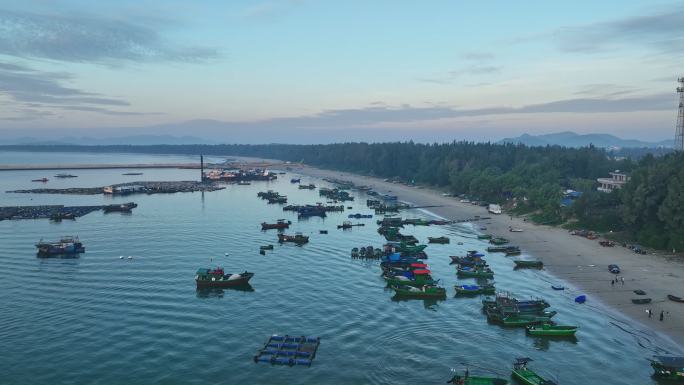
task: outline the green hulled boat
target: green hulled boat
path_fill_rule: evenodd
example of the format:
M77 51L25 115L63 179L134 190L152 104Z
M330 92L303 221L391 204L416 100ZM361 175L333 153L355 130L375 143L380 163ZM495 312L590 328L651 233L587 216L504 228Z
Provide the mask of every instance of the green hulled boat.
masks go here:
M684 381L684 357L668 356L654 356L654 360L651 360L651 365L654 370L653 376L659 379L677 381Z
M516 269L517 268L543 268L543 262L538 260L516 260L514 261Z
M456 296L457 295L461 296L474 295L491 294L495 294L495 286L492 284L487 284L485 285L455 285Z
M457 385L507 385L508 381L504 379L492 377L470 376L468 369L463 376L457 374L449 381L446 382Z
M429 243L446 244L450 243L450 239L448 237L442 236L440 237L428 237L428 241Z
M574 336L578 328L577 326L568 326L554 325L545 323L540 325L531 325L527 327L527 333L531 335L538 336L552 336L567 337Z
M517 358L512 371L512 377L519 381L521 384L528 385L556 385L555 382L543 378L527 367L528 362L533 360L529 358Z
M527 326L531 325L547 323L551 322L551 317L543 315L526 315L522 314L520 315L510 315L503 318L502 322L504 326L513 327ZM554 312L549 312L554 315Z
M486 234L481 234L483 235L478 235L477 238L481 240L488 240L492 238L492 235Z
M473 267L461 266L457 268L457 277L482 278L493 278L494 274L492 270L487 267L478 266L480 267Z
M501 237L497 237L489 240L489 243L499 246L508 244L509 242L509 240L505 238Z
M446 298L446 289L435 285L423 285L419 287L404 285L395 285L391 288L395 290L397 297L424 298Z

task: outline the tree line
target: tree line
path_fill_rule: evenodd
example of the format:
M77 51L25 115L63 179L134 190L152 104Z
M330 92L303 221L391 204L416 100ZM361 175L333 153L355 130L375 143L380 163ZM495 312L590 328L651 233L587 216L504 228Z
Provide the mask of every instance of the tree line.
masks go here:
M602 149L591 146L582 148L569 148L558 146L532 147L516 144L503 144L459 142L425 144L410 142L386 143L346 143L311 145L270 144L266 145L148 145L71 146L67 145L43 146L35 145L13 146L0 146L4 150L43 151L68 151L89 152L247 156L276 159L307 164L318 167L388 178L445 189L455 194L464 194L479 200L501 203L516 213L529 214L536 221L549 224L572 223L576 226L603 231L621 231L643 245L664 249L684 250L684 157L679 152L657 157L646 155L637 161L612 157ZM608 177L608 173L617 169L630 173L631 179L622 190L606 193L596 191L598 177ZM560 202L566 189L582 191L583 195L568 207L561 207Z

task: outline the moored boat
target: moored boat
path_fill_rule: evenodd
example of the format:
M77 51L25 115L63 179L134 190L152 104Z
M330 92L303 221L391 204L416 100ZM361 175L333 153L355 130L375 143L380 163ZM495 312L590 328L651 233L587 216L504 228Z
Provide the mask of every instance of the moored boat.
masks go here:
M489 244L490 243L498 246L505 245L510 242L509 241L508 239L501 237L497 237L489 240Z
M652 299L650 298L633 298L635 299L631 299L631 302L635 304L647 304L652 302Z
M265 222L261 223L262 230L277 229L285 229L290 227L291 221L287 221L284 219L278 219L276 223L267 223Z
M457 277L484 278L493 278L494 274L492 270L487 267L480 266L478 267L459 266L457 269Z
M396 295L400 297L425 298L446 298L446 289L435 285L422 285L417 287L408 285L392 285L392 289L395 290Z
M482 235L478 235L477 238L481 240L488 240L492 238L492 235L488 234L480 234Z
M669 294L668 296L667 294L667 298L672 301L677 302L684 303L684 298L683 298Z
M306 236L305 236L300 233L296 233L294 236L282 234L278 234L278 238L279 242L291 242L300 245L307 243L308 243L310 237Z
M58 242L44 242L42 239L35 245L37 249L37 256L42 257L47 257L61 255L73 255L85 252L85 248L77 237L66 236L68 237L62 237Z
M522 384L527 385L555 385L555 382L548 380L543 378L533 371L526 366L528 362L532 361L532 358L517 358L515 363L513 367L512 376Z
M394 274L389 271L385 273L384 278L390 286L410 286L421 287L425 285L433 285L437 283L432 278L428 269L417 269L412 271L408 271L398 274Z
M455 285L456 295L465 296L470 295L493 294L495 293L495 286L492 284L486 284L484 285Z
M667 380L684 381L684 357L672 356L654 356L653 360L651 360L651 365L654 370L653 376L659 379Z
M574 336L578 328L577 326L571 326L555 325L547 323L544 323L540 325L531 325L527 326L526 330L528 334L536 336L554 336L565 337Z
M516 260L514 261L515 265L515 268L542 268L543 266L543 262L538 260Z
M442 236L440 237L428 237L428 241L429 243L446 244L450 243L450 239L448 237Z
M196 283L198 288L207 287L230 287L247 285L249 281L255 274L247 271L242 273L230 274L225 274L223 268L217 267L216 269L202 268L198 269L195 277Z

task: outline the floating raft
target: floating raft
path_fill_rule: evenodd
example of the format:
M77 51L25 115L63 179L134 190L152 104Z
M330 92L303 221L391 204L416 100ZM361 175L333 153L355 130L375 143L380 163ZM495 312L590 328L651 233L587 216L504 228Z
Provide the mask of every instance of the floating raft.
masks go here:
M255 363L261 362L268 363L275 365L287 365L291 366L300 365L310 366L312 363L320 343L320 337L315 337L280 335L272 335L261 350L253 358Z

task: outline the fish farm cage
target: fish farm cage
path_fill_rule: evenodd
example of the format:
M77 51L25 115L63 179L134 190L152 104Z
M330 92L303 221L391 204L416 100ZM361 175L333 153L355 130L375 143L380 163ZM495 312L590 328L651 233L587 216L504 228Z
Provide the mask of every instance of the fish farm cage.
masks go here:
M253 359L255 363L269 363L273 365L286 365L293 366L298 365L311 366L314 359L320 343L320 337L315 337L280 335L271 335L263 348L255 355Z

